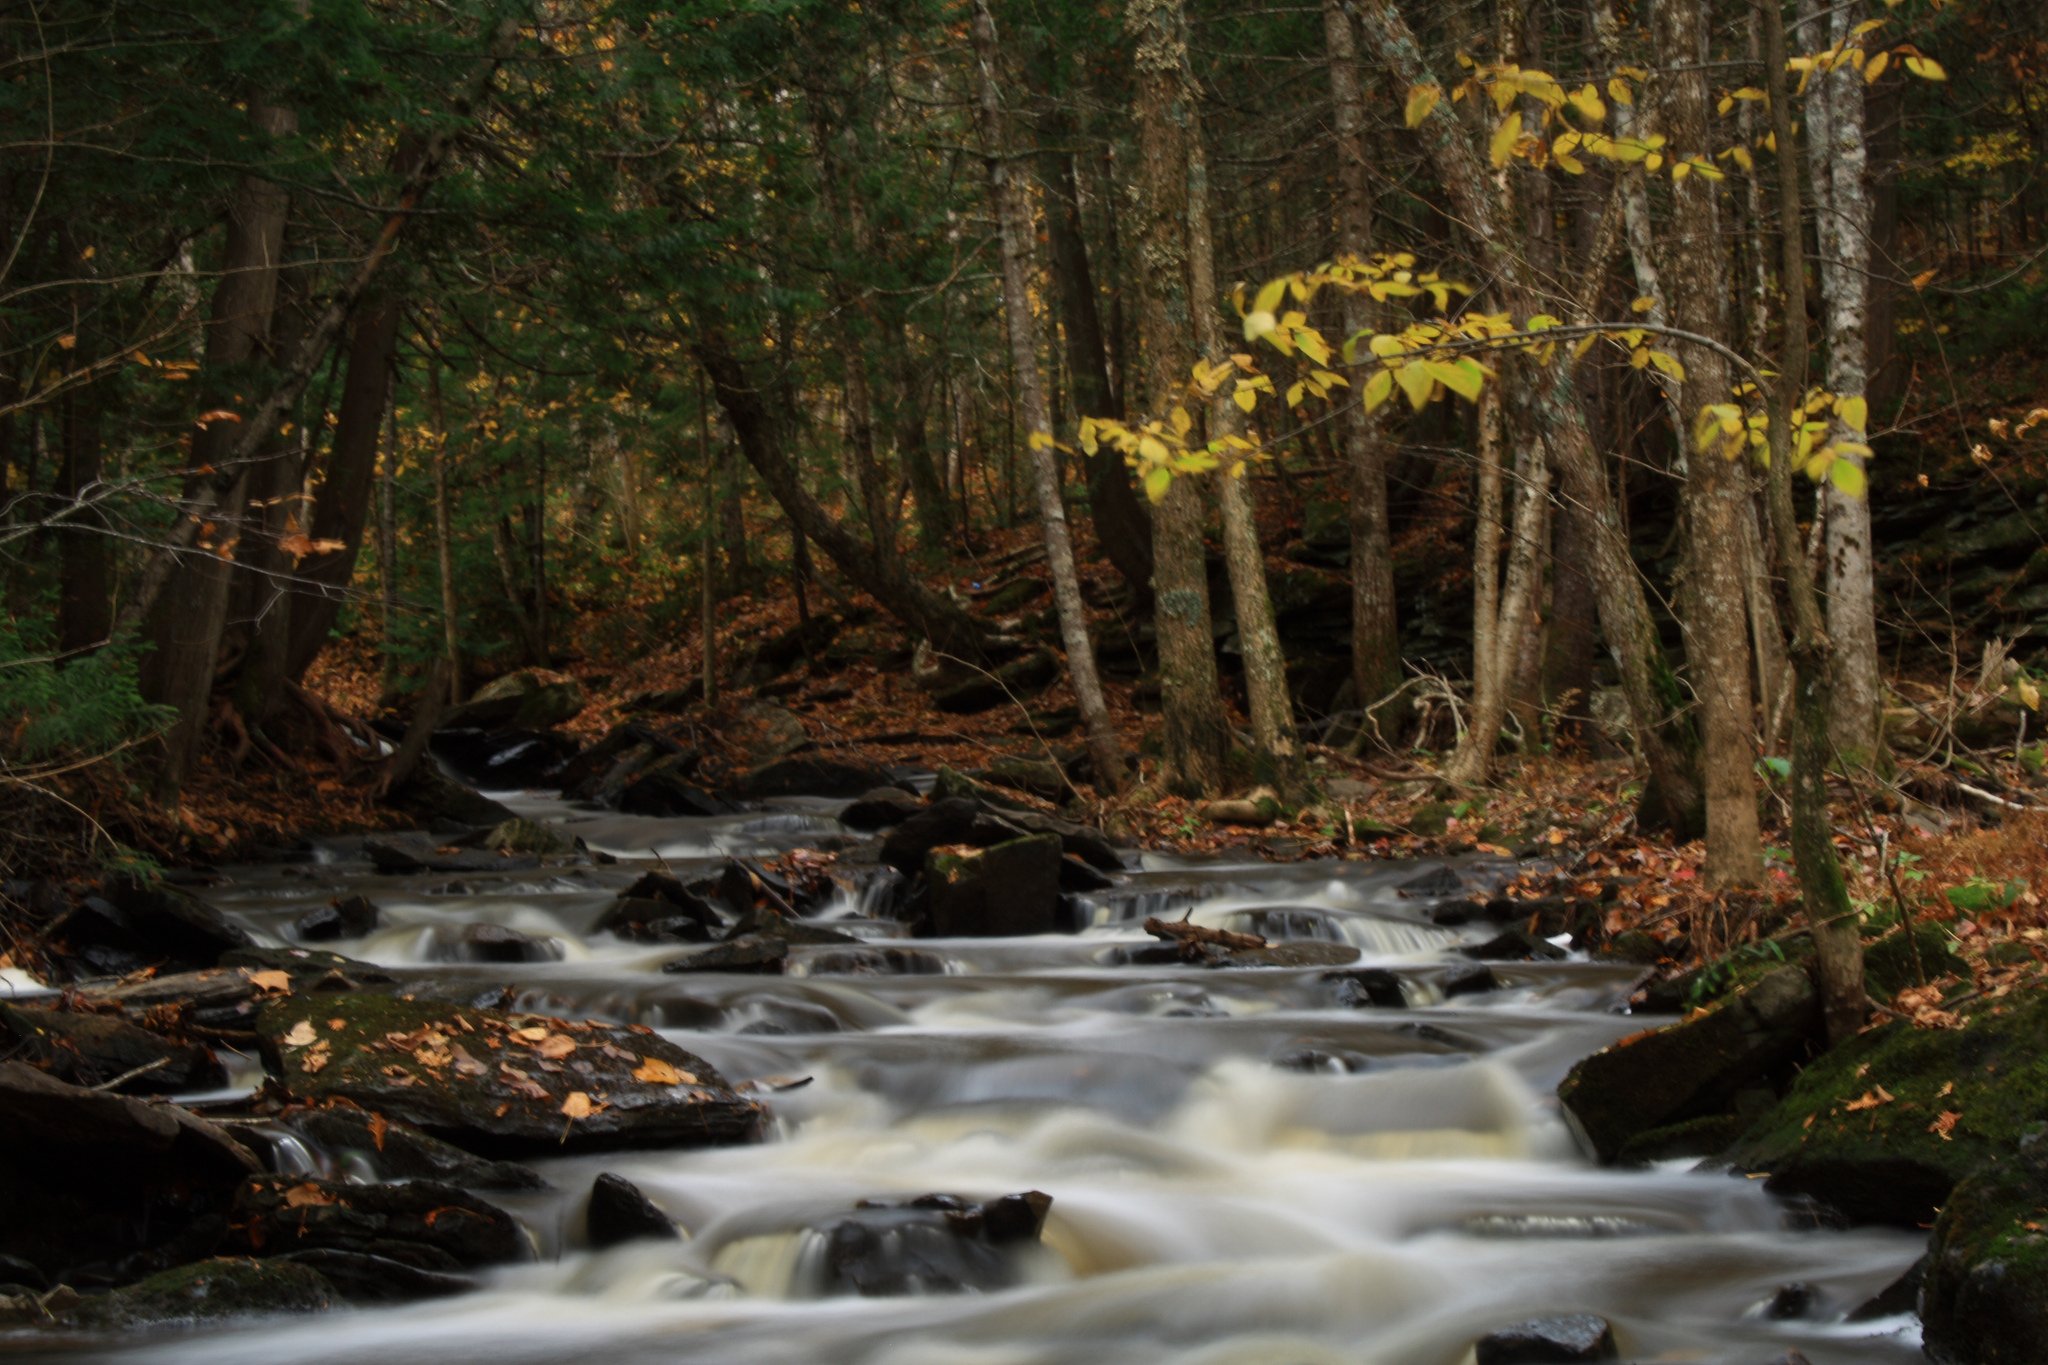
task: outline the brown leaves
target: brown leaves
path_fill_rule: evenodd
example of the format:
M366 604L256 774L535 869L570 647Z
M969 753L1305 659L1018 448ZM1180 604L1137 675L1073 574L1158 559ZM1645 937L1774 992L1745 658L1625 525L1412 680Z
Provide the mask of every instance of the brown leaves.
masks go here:
M303 1047L317 1041L317 1034L309 1020L301 1020L279 1040L282 1045L290 1047Z
M315 1043L297 1060L301 1070L308 1074L316 1074L326 1066L331 1059L331 1051L328 1043L322 1040Z
M635 1079L647 1084L676 1085L698 1083L698 1078L692 1073L679 1071L666 1061L659 1058L649 1057L632 1073Z
M287 1189L284 1193L284 1202L288 1208L301 1208L332 1205L337 1202L336 1197L313 1182L305 1182Z
M1959 1111L1944 1111L1928 1126L1927 1131L1936 1135L1944 1141L1953 1141L1952 1132L1961 1115Z
M529 1073L501 1063L497 1075L498 1084L524 1098L544 1101L553 1098L547 1090L532 1079Z
M243 974L261 993L268 994L287 995L291 993L291 977L286 971L279 969L253 970L243 968Z
M563 1034L550 1034L535 1045L534 1050L537 1055L547 1060L558 1061L575 1051L578 1046L574 1040Z
M573 1091L565 1098L558 1111L572 1121L589 1117L594 1110L593 1101L586 1091Z
M1882 1085L1878 1085L1858 1098L1849 1102L1845 1107L1846 1112L1857 1112L1870 1109L1893 1102L1895 1097L1885 1090Z
M1939 983L1931 983L1924 986L1908 988L1899 992L1893 1003L1894 1008L1916 1027L1938 1029L1959 1029L1963 1026L1960 1017L1954 1012L1941 1007L1945 988Z

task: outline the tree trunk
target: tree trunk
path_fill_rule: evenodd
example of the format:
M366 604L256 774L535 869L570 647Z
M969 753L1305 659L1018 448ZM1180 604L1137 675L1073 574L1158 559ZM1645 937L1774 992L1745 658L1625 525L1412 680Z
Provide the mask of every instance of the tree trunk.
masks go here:
M1868 386L1867 308L1874 227L1873 201L1867 181L1865 82L1859 69L1844 62L1831 72L1815 72L1806 92L1808 166L1814 190L1819 283L1825 321L1826 387L1841 399L1866 397ZM1834 645L1828 701L1831 739L1844 761L1861 765L1876 758L1882 693L1877 650L1870 504L1867 496L1848 497L1830 483L1823 486L1825 538L1825 593L1828 633ZM1823 35L1815 0L1801 0L1802 40L1812 51L1848 46L1866 7L1858 0L1837 0L1827 12L1827 32ZM1865 431L1837 421L1831 440L1864 442ZM1854 454L1837 457L1863 468L1864 458Z
M1706 877L1714 884L1750 884L1762 877L1762 848L1757 815L1745 558L1743 534L1748 521L1747 491L1737 468L1711 451L1687 459L1684 489L1688 528L1684 548L1691 611L1686 626L1687 650L1702 720L1702 773L1706 810ZM1717 340L1727 335L1726 293L1730 259L1720 231L1716 181L1694 174L1672 184L1672 218L1663 234L1670 305L1678 328ZM1654 28L1665 131L1676 147L1710 146L1710 102L1702 6L1660 3L1654 11ZM1686 370L1680 413L1727 401L1733 388L1727 361L1712 347L1682 343L1677 349ZM1680 417L1676 438L1689 446L1691 425Z
M1797 154L1790 117L1785 68L1787 56L1780 0L1754 0L1765 32L1766 77L1777 156L1782 286L1785 298L1784 354L1771 397L1769 503L1771 524L1785 578L1793 632L1790 655L1794 676L1792 771L1792 845L1808 925L1815 944L1815 965L1829 1041L1838 1045L1859 1031L1867 1014L1863 954L1857 914L1851 903L1833 843L1825 780L1831 650L1798 527L1792 493L1791 428L1805 390L1808 346L1804 255Z
M247 456L260 448L260 439L237 451L239 424L215 420L195 429L190 448L191 477L186 488L187 515L205 518L196 529L195 551L182 554L168 572L172 587L156 601L144 627L153 648L140 673L144 696L175 708L177 716L165 736L165 756L156 791L163 800L175 802L209 720L209 701L227 611L236 531L210 518L241 509ZM243 176L229 210L221 279L214 294L204 359L209 407L234 406L268 351L290 194L281 186L252 174ZM295 111L254 96L248 102L248 118L260 140L288 137L297 127Z
M1030 263L1031 217L1025 182L1008 155L1000 105L997 33L987 0L973 0L973 32L978 84L977 120L1000 235L1005 323L1026 437L1027 451L1069 674L1084 726L1098 790L1121 792L1125 786L1125 768L1100 683L1053 456L1052 436L1030 311Z
M1125 26L1134 39L1134 99L1143 190L1138 251L1143 298L1141 324L1148 410L1162 416L1184 399L1194 358L1189 276L1190 176L1198 127L1196 92L1188 63L1186 19L1182 0L1125 0ZM1154 509L1154 601L1162 703L1163 775L1168 789L1189 795L1210 795L1221 789L1227 737L1214 650L1200 491L1192 481L1178 477ZM1214 300L1203 299L1194 306L1214 307Z
M428 371L428 394L433 433L434 522L437 548L437 574L439 584L444 657L447 665L447 699L450 705L459 703L463 694L459 618L454 579L451 514L449 496L447 431L440 376L440 357L430 353L425 359Z
M95 649L106 642L112 629L112 579L107 520L94 508L71 518L59 535L60 590L58 648L67 654ZM93 385L76 387L65 396L61 411L62 460L57 494L68 501L97 501L103 456L100 393Z
M1367 707L1399 686L1402 674L1387 495L1388 442L1382 426L1353 395L1343 404L1340 415L1341 446L1349 477L1350 574L1352 591L1352 678L1359 707ZM1338 182L1336 237L1337 252L1364 259L1372 245L1372 203L1367 162L1365 104L1357 73L1357 54L1350 16L1343 0L1323 0L1323 20L1335 127ZM1347 338L1367 328L1372 320L1370 307L1356 294L1345 295L1343 325Z
M883 608L942 649L976 659L981 655L982 628L963 608L913 578L898 558L881 553L849 532L825 510L803 486L795 462L783 446L781 436L765 402L763 390L753 382L723 332L699 318L692 336L692 347L739 442L742 453L790 519L797 534L817 545L856 586L869 593Z

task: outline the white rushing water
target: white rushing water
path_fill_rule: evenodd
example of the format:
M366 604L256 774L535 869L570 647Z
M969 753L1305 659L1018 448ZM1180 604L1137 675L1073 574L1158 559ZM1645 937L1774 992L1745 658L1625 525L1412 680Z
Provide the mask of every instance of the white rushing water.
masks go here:
M1075 936L917 942L938 969L915 975L840 975L824 948L798 949L787 976L662 975L661 964L689 950L594 936L589 927L653 849L688 875L688 860L781 850L837 828L816 804L713 821L642 820L526 804L629 862L504 876L373 877L344 848L308 866L241 870L214 894L219 903L279 942L298 913L346 891L379 903L383 927L336 950L406 971L422 990L470 992L510 984L521 1008L652 1024L737 1079L810 1076L810 1085L774 1094L768 1140L739 1148L624 1152L538 1161L550 1192L502 1197L529 1227L538 1260L488 1274L478 1292L451 1299L93 1345L93 1358L230 1365L294 1362L860 1362L864 1365L1037 1365L1061 1362L1460 1365L1480 1334L1537 1315L1592 1311L1613 1320L1625 1360L1763 1365L1796 1348L1817 1365L1880 1365L1920 1358L1911 1319L1845 1320L1914 1261L1921 1239L1898 1232L1822 1230L1748 1180L1684 1169L1601 1170L1582 1158L1550 1094L1572 1061L1641 1025L1617 1012L1631 981L1619 966L1581 961L1500 966L1501 991L1444 999L1434 984L1458 945L1493 929L1443 930L1394 889L1420 868L1354 864L1202 866L1155 858L1117 889L1083 899ZM1041 1244L1010 1266L1011 1287L985 1293L818 1296L818 1233L859 1201L948 1193L976 1200L1035 1190L1053 1197ZM1119 960L1145 940L1139 920L1192 909L1198 923L1268 926L1349 946L1404 978L1411 1009L1344 1009L1319 968L1221 971ZM588 1251L580 1223L591 1179L608 1170L635 1182L686 1229L688 1240ZM483 921L558 941L561 961L514 965L447 962L462 927ZM866 938L897 936L854 892L826 912ZM1811 1286L1813 1309L1793 1322L1767 1316L1774 1293L1792 1283ZM1455 869L1477 887L1499 867L1472 863Z

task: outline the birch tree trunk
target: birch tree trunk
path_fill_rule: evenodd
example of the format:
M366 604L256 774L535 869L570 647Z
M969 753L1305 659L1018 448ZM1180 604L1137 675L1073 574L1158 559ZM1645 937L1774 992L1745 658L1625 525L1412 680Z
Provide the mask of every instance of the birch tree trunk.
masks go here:
M1125 0L1125 25L1133 40L1134 99L1142 186L1137 252L1142 293L1141 325L1147 410L1162 415L1183 398L1194 358L1189 274L1190 170L1198 130L1195 89L1188 58L1186 18L1182 0ZM1176 478L1164 498L1154 504L1154 598L1162 703L1164 780L1169 789L1189 795L1211 795L1221 788L1227 732L1217 674L1203 537L1202 495L1195 480Z
M1353 397L1341 406L1340 440L1349 476L1350 573L1352 593L1352 678L1359 707L1365 708L1400 686L1401 670L1386 479L1390 443L1381 424ZM1366 122L1351 16L1343 0L1323 0L1323 19L1336 141L1338 185L1336 239L1337 252L1364 258L1372 247L1372 202L1365 156ZM1360 296L1345 294L1343 324L1347 338L1370 326L1372 310Z
M973 32L978 84L977 118L1001 242L1004 312L1034 493L1045 544L1069 675L1082 718L1098 789L1121 793L1125 784L1124 764L1108 714L1098 674L1054 460L1053 439L1030 310L1029 280L1031 217L1024 179L1009 158L1002 118L997 70L1000 47L988 0L974 0Z
M1876 224L1867 176L1865 82L1859 69L1844 62L1831 72L1815 73L1806 91L1807 159L1814 191L1818 271L1825 326L1826 388L1842 399L1866 397L1869 382L1867 328L1871 249ZM1842 759L1855 764L1869 763L1877 754L1881 694L1876 637L1870 506L1867 496L1849 497L1829 483L1821 489L1825 535L1825 591L1828 633L1834 645L1829 709L1831 738ZM1801 0L1802 43L1812 51L1847 46L1867 7L1859 0L1838 0L1826 10L1825 34L1816 0ZM1838 421L1832 440L1862 442L1866 433ZM1841 456L1861 468L1861 455Z

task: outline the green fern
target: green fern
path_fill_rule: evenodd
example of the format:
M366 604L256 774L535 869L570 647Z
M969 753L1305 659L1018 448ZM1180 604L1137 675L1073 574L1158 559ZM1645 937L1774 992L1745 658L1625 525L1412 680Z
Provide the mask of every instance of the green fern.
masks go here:
M37 761L62 756L85 757L107 753L163 730L175 716L174 709L145 701L137 688L134 648L112 646L59 663L45 623L32 620L0 621L0 746L22 759Z

